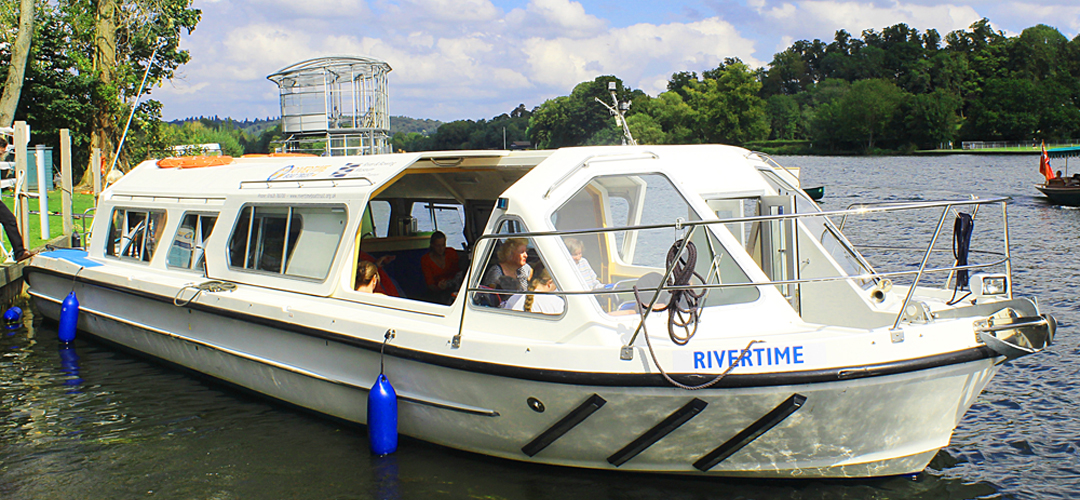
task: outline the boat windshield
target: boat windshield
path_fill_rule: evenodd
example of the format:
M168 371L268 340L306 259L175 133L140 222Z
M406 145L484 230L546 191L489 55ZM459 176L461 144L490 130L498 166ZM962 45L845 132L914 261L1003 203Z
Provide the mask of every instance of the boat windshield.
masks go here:
M649 282L654 288L666 270L669 250L684 233L669 226L679 221L695 221L701 219L667 177L661 174L637 174L595 177L552 214L552 224L558 232L607 228L613 230L577 233L563 238L563 244L579 269L581 284L588 289L603 289L616 293L596 296L609 311L618 310L632 299L632 289L635 284ZM699 227L693 231L691 239L696 251L695 271L708 283L719 284L751 283L747 276L720 242L713 231L726 231L718 227L710 229ZM715 305L754 301L760 292L752 286L711 289L704 304ZM653 229L615 229L644 225L669 225Z

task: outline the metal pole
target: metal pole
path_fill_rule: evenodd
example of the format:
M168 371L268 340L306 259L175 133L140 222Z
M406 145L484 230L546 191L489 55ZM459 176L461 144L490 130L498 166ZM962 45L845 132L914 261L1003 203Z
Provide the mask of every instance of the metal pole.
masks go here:
M40 233L42 241L48 241L50 237L48 202L47 180L45 176L45 146L39 143L35 148L36 171L37 181L38 203L40 227Z
M96 201L101 192L101 183L102 179L101 164L102 157L101 157L101 148L92 148L91 169L93 176L93 185L95 201Z
M891 330L897 330L906 308L918 285L923 273L937 240L947 216L950 206L945 206L934 234L923 258L918 271L913 281L901 306L900 311L893 324Z
M71 149L70 130L65 128L60 130L61 166L61 177L62 181L61 190L61 194L63 229L63 234L69 238L74 233L73 212L72 198L73 196L73 189L71 165Z

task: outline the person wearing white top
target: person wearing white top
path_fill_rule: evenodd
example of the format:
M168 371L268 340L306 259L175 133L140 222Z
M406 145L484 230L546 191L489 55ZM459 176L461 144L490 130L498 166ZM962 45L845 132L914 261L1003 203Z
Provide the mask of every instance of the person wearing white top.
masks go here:
M562 314L565 308L565 302L560 296L554 295L515 294L501 307L512 310L553 315ZM548 292L556 291L556 287L554 282L546 268L541 268L534 272L533 278L529 283L529 291Z

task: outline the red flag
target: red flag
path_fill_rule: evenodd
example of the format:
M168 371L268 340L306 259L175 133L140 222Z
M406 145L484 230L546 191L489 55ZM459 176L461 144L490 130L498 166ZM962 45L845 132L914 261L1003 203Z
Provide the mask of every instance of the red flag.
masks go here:
M1044 176L1047 182L1054 178L1054 173L1052 169L1048 155L1045 148L1045 141L1042 144L1042 151L1040 161L1039 170Z

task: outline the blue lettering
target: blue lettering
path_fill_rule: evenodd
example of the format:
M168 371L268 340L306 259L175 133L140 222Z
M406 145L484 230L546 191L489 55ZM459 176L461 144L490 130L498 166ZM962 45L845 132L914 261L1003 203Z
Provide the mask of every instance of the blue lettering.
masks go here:
M742 358L742 362L739 366L754 366L753 359L748 348L739 353Z
M756 353L757 357L757 363L759 366L763 366L761 353L766 349L762 348L755 348L754 351Z
M768 360L768 364L771 366L773 364L772 357L772 350L767 348L765 348Z
M725 351L712 351L713 356L716 358L717 368L723 368L723 360ZM710 366L711 368L711 361Z
M738 357L739 351L737 350L728 350L728 365L732 365L738 362Z
M801 350L804 346L794 346L793 349L793 363L800 364L805 363L802 359L802 354Z
M791 364L791 359L788 346L782 349L778 348L773 348L776 356L776 364L781 364L781 360L787 359L787 364Z
M694 369L704 368L704 361L705 353L696 351L694 353Z

